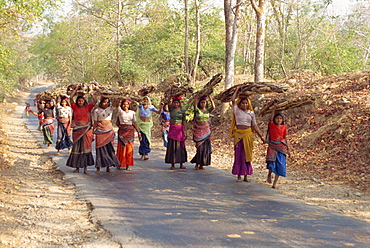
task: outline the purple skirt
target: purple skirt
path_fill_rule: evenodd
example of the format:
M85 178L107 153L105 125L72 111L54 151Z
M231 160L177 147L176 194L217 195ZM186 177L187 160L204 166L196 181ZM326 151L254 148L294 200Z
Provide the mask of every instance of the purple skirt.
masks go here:
M234 162L232 172L233 175L251 175L253 174L253 170L251 162L246 162L243 140L241 139L236 145L234 149Z

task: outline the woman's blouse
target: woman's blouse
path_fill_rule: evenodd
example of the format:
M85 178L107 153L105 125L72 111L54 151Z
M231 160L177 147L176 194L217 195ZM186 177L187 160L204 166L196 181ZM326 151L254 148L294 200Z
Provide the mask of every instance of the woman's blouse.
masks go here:
M73 111L73 117L75 121L89 121L90 111L94 108L95 104L92 103L84 106L83 107L79 107L76 103L71 103L71 107Z
M210 114L213 110L213 108L208 108L204 111L203 111L197 107L195 107L195 120L198 122L208 122L210 115Z
M39 113L39 114L42 113L44 114L44 118L51 118L49 117L53 118L55 117L54 108L54 106L53 106L49 108L40 108Z
M132 125L134 121L135 123L136 121L136 115L134 111L130 110L126 113L125 111L120 108L118 108L118 113L119 123L123 125Z
M237 104L234 104L233 106L234 116L235 114L236 125L253 126L257 125L256 122L255 115L253 111L247 110L246 112L239 108Z
M139 105L140 115L142 117L150 117L151 111L157 111L155 112L159 111L152 105L148 105L148 107L146 109L142 106L144 105Z
M108 106L107 108L103 109L99 107L98 108L94 110L94 115L93 120L96 121L100 121L111 120L112 118L113 112L116 108L117 107Z
M58 111L58 117L61 118L68 118L72 116L72 110L70 106L68 106L64 107L59 105L57 109Z
M176 125L178 124L182 124L182 122L186 120L186 116L185 109L184 111L181 107L177 112L176 109L171 106L169 106L170 117L170 121L171 123Z
M167 112L163 110L161 112L161 116L162 120L166 121L170 120L170 112Z
M268 124L269 132L269 138L270 140L279 141L283 140L284 138L287 134L287 127L284 125L283 124L279 126L274 123L275 122L271 122Z

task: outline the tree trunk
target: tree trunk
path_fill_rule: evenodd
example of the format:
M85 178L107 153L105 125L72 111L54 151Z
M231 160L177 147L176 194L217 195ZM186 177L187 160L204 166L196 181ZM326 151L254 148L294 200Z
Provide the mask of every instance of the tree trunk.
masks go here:
M237 42L238 22L238 18L241 0L236 0L236 6L232 7L232 0L224 0L225 27L226 33L226 37L225 44L226 48L225 75L225 90L233 86L234 84L234 62L236 46ZM224 116L228 106L225 104L222 105L221 115Z
M189 19L188 14L189 16L188 5L188 0L184 0L185 16L185 22L184 41L184 58L185 68L185 72L187 76L187 80L190 81L191 81L190 70L189 65L188 48L189 30Z
M200 4L198 0L195 0L196 19L196 34L197 38L196 43L196 53L193 64L192 73L192 81L193 83L196 79L197 69L199 63L200 51L201 38L200 23Z
M255 83L258 83L264 80L264 60L265 26L265 21L266 17L265 12L265 6L266 0L259 0L258 2L258 6L256 5L255 0L250 0L253 8L255 11L257 19L257 25L256 44L255 63L254 70L255 76L254 74L254 79Z

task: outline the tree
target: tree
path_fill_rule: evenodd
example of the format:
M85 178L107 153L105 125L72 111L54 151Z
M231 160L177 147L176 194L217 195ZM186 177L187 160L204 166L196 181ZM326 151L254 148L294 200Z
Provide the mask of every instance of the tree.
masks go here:
M256 14L257 20L256 46L255 57L254 78L255 83L257 83L261 82L264 78L264 64L265 42L265 20L266 16L265 9L266 0L258 0L258 6L255 1L256 0L250 0L251 3L254 10Z
M225 41L226 51L225 74L225 89L232 87L234 83L234 73L235 69L234 66L235 52L237 43L238 25L239 12L241 0L237 0L235 6L232 5L232 0L224 0L225 27L226 31L226 37Z

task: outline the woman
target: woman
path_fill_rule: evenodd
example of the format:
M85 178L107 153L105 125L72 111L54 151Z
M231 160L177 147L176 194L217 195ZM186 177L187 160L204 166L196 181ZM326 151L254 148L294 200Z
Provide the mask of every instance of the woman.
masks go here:
M255 115L252 108L251 103L247 96L240 95L238 102L235 101L236 97L239 87L235 91L232 97L232 104L233 112L230 137L234 139L234 162L232 172L233 175L237 175L237 182L242 182L241 176L244 175L244 181L249 182L246 176L253 174L252 163L251 165L253 150L253 132L256 132L263 142L265 141L256 123Z
M168 104L164 104L161 113L161 119L162 137L164 147L167 147L168 141L168 135L170 123L170 116Z
M46 101L42 99L40 100L39 101L37 105L37 110L39 114L37 114L38 119L39 123L39 125L37 129L38 131L42 132L42 129L41 129L44 117L43 113L41 112L43 111L40 112L41 109L45 107L45 105Z
M72 110L70 106L69 105L67 98L62 98L57 108L57 119L58 123L57 132L57 141L56 145L57 153L54 155L60 155L60 150L67 148L70 153L70 149L72 146L72 142L70 137L71 133L72 114Z
M134 131L136 130L138 134L140 142L141 140L141 135L138 127L136 121L136 116L135 112L129 109L131 101L127 100L123 100L118 110L118 114L117 125L119 127L118 134L117 156L121 164L117 166L117 169L124 168L127 170L132 170L128 167L134 165L134 158L133 154L134 146Z
M111 172L110 167L113 166L119 166L120 162L115 154L114 145L113 147L115 133L111 121L113 112L118 105L118 100L115 100L113 107L110 105L110 98L102 97L97 109L94 110L93 121L94 119L94 128L96 151L96 163L95 165L96 169L96 173L100 173L100 169L106 167L106 172Z
M175 163L180 163L180 169L186 169L183 163L187 162L187 153L185 144L186 136L186 115L185 110L182 109L180 100L182 99L180 95L172 98L172 105L169 106L170 116L170 126L168 136L168 142L165 159L165 163L171 164L170 170L175 169Z
M148 154L150 153L151 149L151 129L153 125L152 117L151 116L151 112L156 112L154 113L160 114L160 111L155 108L151 103L149 96L144 96L142 99L142 104L139 105L136 113L137 115L137 122L140 132L142 138L140 142L139 151L140 156L141 154L141 160L148 160Z
M66 165L70 167L75 168L74 173L78 173L80 168L83 168L85 174L89 173L87 169L88 166L94 165L94 161L92 153L92 149L93 135L91 127L90 112L94 107L96 103L96 98L91 94L93 101L93 103L88 104L86 100L83 96L78 96L75 103L73 99L76 93L77 87L76 87L71 94L71 107L73 111L73 133L72 131L73 144L71 153L67 161Z
M38 117L40 124L40 128L43 133L44 140L43 143L47 145L48 149L53 143L53 137L55 126L54 122L55 116L55 109L53 100L41 100L45 103L39 104L38 109L38 113L36 113L32 111L32 113Z
M290 156L289 147L287 139L287 128L284 122L284 116L280 113L276 113L276 103L271 114L270 121L268 125L268 130L267 134L268 146L266 158L267 168L269 170L267 178L267 183L272 183L272 172L275 176L272 186L275 189L279 177L281 176L286 177L286 155Z
M204 166L207 166L211 164L211 156L212 150L210 138L211 134L209 123L208 124L210 113L215 109L215 105L213 101L211 96L208 97L211 103L211 107L208 107L207 96L203 96L198 99L197 96L194 102L194 110L193 133L193 138L197 151L194 157L190 162L196 164L194 169L204 169Z

